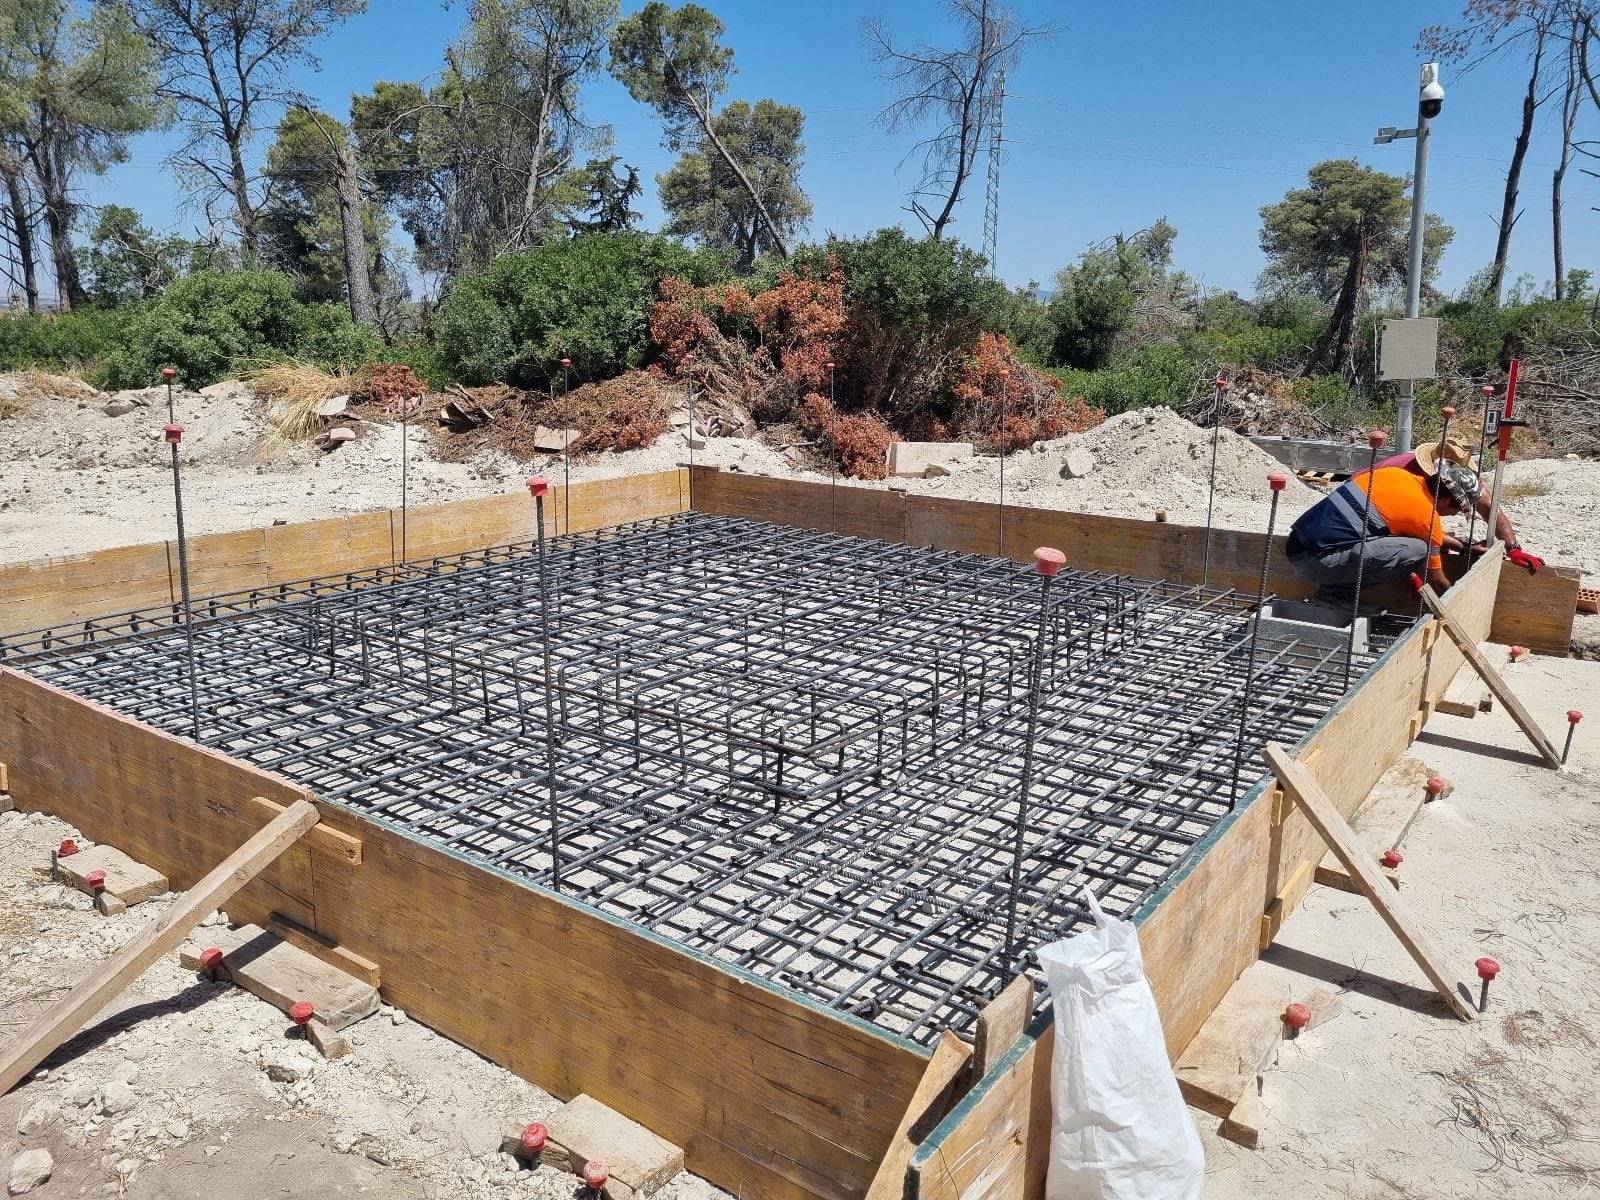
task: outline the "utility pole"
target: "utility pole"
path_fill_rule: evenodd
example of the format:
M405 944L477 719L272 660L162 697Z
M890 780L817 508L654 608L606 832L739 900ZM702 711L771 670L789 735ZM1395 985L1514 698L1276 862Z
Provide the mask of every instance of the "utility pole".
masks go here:
M1388 144L1399 138L1414 138L1416 143L1413 186L1405 317L1409 320L1419 317L1423 261L1426 207L1425 196L1432 120L1441 112L1445 92L1438 80L1438 63L1424 63L1420 72L1417 127L1403 130L1388 126L1380 129L1374 139L1375 144ZM1407 379L1398 402L1397 427L1399 449L1404 450L1412 446L1412 420L1414 404L1414 380Z

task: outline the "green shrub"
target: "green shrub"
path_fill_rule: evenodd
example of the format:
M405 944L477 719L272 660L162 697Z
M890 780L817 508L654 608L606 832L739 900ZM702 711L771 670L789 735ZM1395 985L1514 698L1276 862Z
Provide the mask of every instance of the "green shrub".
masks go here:
M113 330L125 320L126 309L115 312L91 308L72 313L56 315L0 315L0 370L7 371L33 367L48 369L83 368L92 364L103 352Z
M162 367L173 366L186 387L199 388L261 362L289 358L304 359L325 367L351 366L383 356L381 339L374 329L354 325L342 304L304 304L295 299L295 280L272 270L201 271L174 282L159 298L130 312L126 306L117 311L122 320L97 371L101 384L112 387L144 387L157 381Z
M956 340L969 345L982 332L1004 332L1013 308L1010 289L990 276L982 256L954 241L912 237L896 226L863 238L840 239L795 250L794 266L810 268L818 278L827 274L829 256L835 257L846 278L846 302L862 306L887 325L917 331L932 327L962 327Z
M644 364L649 353L647 312L655 300L658 281L670 274L701 285L728 278L726 259L711 251L694 251L660 236L630 232L585 234L569 240L550 241L528 252L503 256L478 275L458 280L438 311L434 324L435 348L445 372L471 384L503 379L519 386L539 386L560 373L560 359L572 359L571 383L614 376Z
M1148 344L1118 354L1109 368L1100 371L1060 370L1050 372L1062 381L1067 395L1082 395L1089 404L1111 415L1146 406L1164 406L1182 410L1189 402L1199 377L1199 367L1179 346L1171 344Z

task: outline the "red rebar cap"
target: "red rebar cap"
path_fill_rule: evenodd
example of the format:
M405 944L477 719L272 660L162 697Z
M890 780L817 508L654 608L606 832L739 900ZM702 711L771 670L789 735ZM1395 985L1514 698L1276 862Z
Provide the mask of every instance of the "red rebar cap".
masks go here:
M1496 390L1495 386L1491 384L1486 384L1481 386L1480 391L1486 398L1494 395Z
M214 947L208 947L202 951L199 957L199 964L202 971L213 972L220 968L223 962L224 955L220 948Z
M547 478L543 476L532 476L527 481L527 487L533 497L540 497L546 495L549 491L550 486Z
M58 850L58 857L66 857L78 853L78 847L75 839L68 838L61 841Z
M560 363L565 367L570 367L572 360L569 358L563 358Z
M296 1025L304 1026L311 1021L315 1014L314 1005L308 1001L298 1001L289 1008L289 1016Z
M1479 978L1486 981L1494 979L1501 970L1501 966L1495 958L1485 956L1476 960L1475 964Z
M1387 868L1394 868L1400 865L1404 860L1402 854L1396 850L1390 848L1382 854L1379 859L1380 864Z
M1519 645L1514 645L1509 648L1510 658L1514 661L1529 654L1527 648Z
M173 423L164 426L164 439L167 443L176 445L180 442L184 431L184 425Z
M1409 576L1408 585L1413 595L1420 596L1425 585L1423 579L1418 573L1414 572Z
M1293 1029L1297 1030L1305 1028L1309 1023L1313 1014L1307 1005L1297 1002L1288 1005L1283 1014L1283 1022Z
M1066 561L1064 553L1059 550L1049 547L1038 547L1034 552L1036 568L1039 574L1051 577L1055 576Z
M1227 380L1219 376L1215 381L1215 387L1219 390L1225 390L1230 386Z
M1002 367L999 371L999 374L1002 380L1009 378L1009 368Z
M1272 491L1276 492L1284 490L1287 485L1287 474L1280 471L1274 471L1269 473L1268 478L1269 485Z
M1442 415L1448 420L1454 418L1456 414L1456 409L1452 406L1444 406L1441 410Z
M609 1177L609 1167L604 1161L596 1159L586 1162L582 1170L582 1177L586 1185L595 1190L603 1189L608 1181Z
M88 873L84 878L85 882L94 892L104 891L107 873L103 870L97 869Z
M548 1139L548 1129L544 1124L536 1122L528 1124L522 1131L519 1138L521 1149L529 1155L537 1155L542 1151Z
M1435 776L1428 779L1425 786L1427 792L1436 796L1444 792L1447 786L1447 781L1441 777Z
M1568 710L1567 714L1567 718L1570 724L1575 725L1583 719L1583 714L1578 710Z
M1388 435L1386 431L1380 429L1371 431L1368 436L1369 444L1371 448L1376 449L1382 448L1387 441Z
M161 375L164 381L170 382L175 376L175 370L170 367L161 368Z

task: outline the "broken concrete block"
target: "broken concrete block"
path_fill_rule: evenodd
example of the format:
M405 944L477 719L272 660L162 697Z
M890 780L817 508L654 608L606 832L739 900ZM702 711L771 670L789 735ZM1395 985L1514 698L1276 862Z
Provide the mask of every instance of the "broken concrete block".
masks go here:
M322 1021L314 1018L304 1026L308 1041L320 1052L325 1059L334 1060L347 1056L351 1050L350 1042L341 1034L331 1029Z
M1091 452L1085 448L1080 447L1068 451L1061 460L1060 475L1062 479L1074 479L1086 476L1092 472L1096 464Z
M970 461L973 456L973 444L969 442L895 442L888 447L888 468L891 475L906 477L924 477L929 465Z
M101 870L105 872L104 891L128 907L169 891L168 879L159 872L132 859L121 851L107 845L97 845L80 850L77 854L59 860L59 867L64 883L92 895L93 890L86 881L91 872Z
M314 407L313 411L319 416L330 417L342 414L347 410L350 400L350 395L341 395L319 401Z
M567 452L582 436L581 430L572 428L558 429L539 426L534 430L533 443L535 450L545 452Z
M320 444L329 450L355 439L356 435L352 429L345 427L336 427L325 432L319 440Z
M578 1095L547 1121L551 1138L568 1149L571 1169L579 1173L586 1162L597 1159L605 1162L611 1171L606 1193L615 1200L649 1196L679 1174L684 1168L683 1150L587 1095Z
M180 964L189 969L200 970L200 955L207 947L215 947L224 953L218 973L286 1012L300 1000L312 1003L317 1019L332 1031L339 1031L378 1010L378 990L256 926L246 925L234 930L214 928L201 935L205 940L185 943L180 950Z
M103 413L109 417L118 417L133 412L140 406L128 400L113 400L103 407Z
M928 466L924 473L924 478L933 478L946 477L952 474L951 470L946 465L935 463Z

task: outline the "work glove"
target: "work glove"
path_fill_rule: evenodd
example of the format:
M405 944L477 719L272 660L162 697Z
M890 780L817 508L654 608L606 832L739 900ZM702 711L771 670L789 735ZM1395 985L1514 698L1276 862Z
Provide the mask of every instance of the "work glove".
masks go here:
M1524 550L1518 545L1514 544L1507 550L1507 555L1510 561L1519 566L1526 568L1531 575L1535 573L1545 565L1543 559Z

